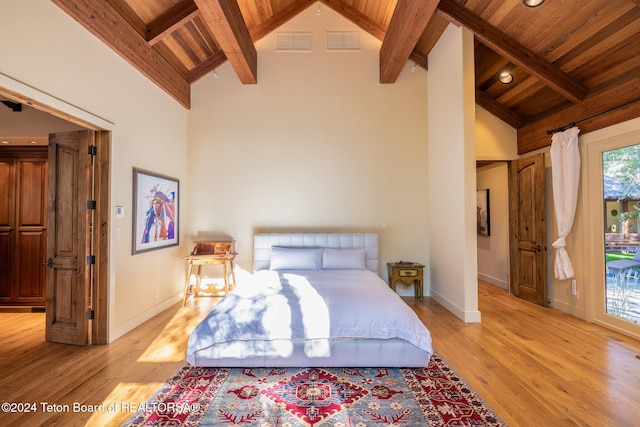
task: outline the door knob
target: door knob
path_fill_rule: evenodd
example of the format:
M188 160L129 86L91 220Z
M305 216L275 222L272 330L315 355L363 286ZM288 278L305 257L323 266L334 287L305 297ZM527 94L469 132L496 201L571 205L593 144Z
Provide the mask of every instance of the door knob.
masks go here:
M52 258L48 258L44 263L43 261L43 264L49 267L52 267L53 262Z

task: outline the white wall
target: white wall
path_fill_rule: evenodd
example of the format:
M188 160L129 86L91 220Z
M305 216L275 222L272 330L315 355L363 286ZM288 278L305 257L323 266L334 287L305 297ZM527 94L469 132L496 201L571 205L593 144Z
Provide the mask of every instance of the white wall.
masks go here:
M428 90L429 126L428 130L429 146L428 174L429 182L429 215L431 295L462 320L480 322L477 300L476 193L475 159L475 97L473 63L473 35L466 30L450 24L429 55Z
M228 63L217 69L218 78L209 75L194 84L189 124L190 201L188 223L188 239L195 240L199 234L210 232L224 233L235 238L239 266L252 272L253 234L264 231L374 231L380 234L381 276L386 279L386 261L409 260L424 263L428 262L427 207L427 174L426 71L419 69L411 73L409 63L395 84L381 85L379 81L379 42L327 7L319 17L312 6L257 43L258 67L257 85L242 85ZM312 31L312 52L276 52L277 31ZM361 52L326 52L326 31L356 31L361 33L362 47ZM376 223L386 223L388 228L377 230ZM207 273L213 278L218 272L211 268ZM411 293L413 289L399 289L399 293Z
M481 161L498 160L513 160L518 157L517 150L517 130L496 117L481 107L476 106L476 120L475 124L476 144L476 159Z
M176 301L184 279L183 246L131 256L132 166L138 166L181 179L182 202L187 204L187 111L48 0L0 1L0 77L3 85L9 89L28 93L37 100L69 113L82 115L84 119L112 131L111 207L112 213L110 282L110 341L116 338ZM115 218L115 205L124 206L125 218ZM117 227L121 233L115 238ZM186 235L183 228L181 239Z

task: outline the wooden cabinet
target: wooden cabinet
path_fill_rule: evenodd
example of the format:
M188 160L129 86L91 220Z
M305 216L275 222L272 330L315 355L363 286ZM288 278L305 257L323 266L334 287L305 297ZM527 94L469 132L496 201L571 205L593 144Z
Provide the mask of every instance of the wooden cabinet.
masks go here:
M47 175L47 147L25 148L2 147L0 151L0 305L20 305L45 306L45 267L43 263L46 251Z

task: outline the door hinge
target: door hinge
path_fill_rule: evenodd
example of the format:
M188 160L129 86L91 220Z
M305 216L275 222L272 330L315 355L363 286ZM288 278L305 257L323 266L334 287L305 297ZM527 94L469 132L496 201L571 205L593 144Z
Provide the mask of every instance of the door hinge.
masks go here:
M95 210L97 206L97 204L96 200L88 200L87 203L87 209L90 210Z
M88 146L88 154L93 156L97 155L97 146L93 145L89 145L91 146Z
M86 257L86 264L89 265L93 265L97 262L96 261L95 255L90 255Z
M89 309L86 313L86 319L89 320L94 320L95 318L95 311L93 309Z

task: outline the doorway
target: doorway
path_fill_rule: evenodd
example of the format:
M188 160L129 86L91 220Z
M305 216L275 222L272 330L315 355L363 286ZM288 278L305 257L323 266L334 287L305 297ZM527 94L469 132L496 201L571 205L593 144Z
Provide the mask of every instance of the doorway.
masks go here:
M13 103L22 105L47 116L53 116L58 121L62 120L66 122L73 128L94 131L95 135L95 160L93 164L95 185L92 199L94 203L93 215L94 219L91 233L93 241L93 252L92 256L95 260L92 273L86 284L90 296L89 301L90 309L87 313L88 333L87 342L91 344L108 344L108 327L109 245L109 199L111 136L109 131L88 121L76 117L68 113L7 88L0 87L0 98L9 100ZM77 202L85 205L89 202L85 200ZM39 139L47 139L47 134ZM53 127L53 132L60 129ZM49 204L56 202L49 200ZM30 143L26 139L24 143Z
M543 306L547 304L546 291L546 235L544 226L545 222L545 172L543 155L539 154L512 161L491 161L477 162L476 176L477 190L488 190L488 203L490 207L490 231L485 235L478 235L478 278L483 281L500 287L515 295ZM517 241L510 241L516 235L521 239ZM524 207L514 202L527 203Z
M509 274L510 270L509 263L509 199L508 188L509 166L508 161L493 161L489 162L478 162L476 170L476 190L488 190L489 223L488 232L483 235L478 234L477 239L478 279L509 291Z

